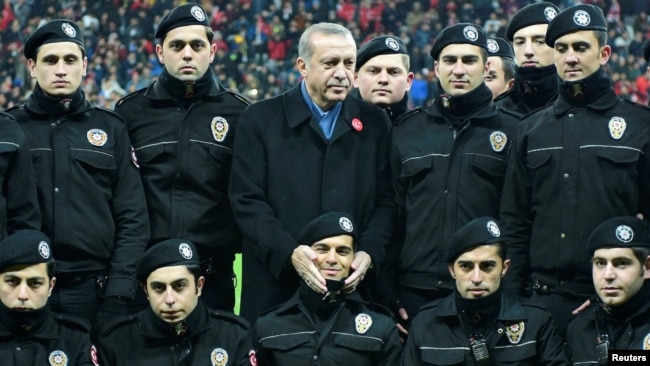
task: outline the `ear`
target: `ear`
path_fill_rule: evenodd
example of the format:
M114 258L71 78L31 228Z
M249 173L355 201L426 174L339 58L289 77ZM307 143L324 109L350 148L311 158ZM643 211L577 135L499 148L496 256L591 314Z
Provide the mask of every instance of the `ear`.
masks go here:
M487 59L484 66L484 75L488 73L489 73L490 60L488 59Z
M646 259L644 264L643 265L643 269L644 279L650 279L650 257L649 255Z
M355 71L354 76L353 85L355 88L359 88L358 79L358 71Z
M452 278L454 279L456 278L453 266L453 264L448 264L448 269Z
M439 65L438 61L434 61L434 71L437 78L439 78Z
M605 65L608 61L611 55L611 47L608 45L606 45L602 47L600 51L600 65Z
M510 259L505 259L503 263L503 267L501 275L501 277L504 277L506 274L509 268L511 263Z
M34 60L32 59L28 59L27 64L30 72L30 76L33 78L37 77L36 76L35 68L36 64Z
M217 47L216 43L212 43L210 49L210 63L212 63L216 54L217 48Z
M197 296L201 296L202 290L203 287L205 282L205 278L204 276L200 276L197 280Z
M149 298L149 297L146 284L147 283L141 282L139 284L141 288L144 292L147 298L148 300Z
M414 78L414 73L412 72L408 72L407 77L407 84L406 91L409 91L412 85Z
M304 59L300 57L299 56L296 60L296 62L297 68L303 78L306 78L307 76L307 65Z
M83 60L83 65L82 76L85 77L87 72L87 69L88 61L87 57L84 57Z
M56 283L56 277L52 277L52 278L49 283L48 296L49 297L51 296L53 289Z
M514 81L515 81L513 77L512 79L508 80L506 84L506 91L510 89L512 86L513 84L514 86Z
M164 59L162 49L162 45L160 44L156 44L155 51L158 57L159 62L164 65Z

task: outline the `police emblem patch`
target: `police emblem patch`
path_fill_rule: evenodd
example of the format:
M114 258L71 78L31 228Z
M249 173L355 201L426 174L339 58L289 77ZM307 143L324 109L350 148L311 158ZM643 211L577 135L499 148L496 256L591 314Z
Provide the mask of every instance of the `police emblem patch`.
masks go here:
M386 46L394 51L399 51L399 46L398 42L394 39L390 37L387 37L385 41Z
M225 118L221 117L214 117L211 122L211 129L214 139L219 142L223 142L227 134L229 129L229 125Z
M506 134L501 131L495 131L490 134L490 137L489 137L492 148L495 152L502 152L505 147L507 143L508 139Z
M576 25L581 26L586 26L590 24L590 14L583 10L578 10L574 13L573 18L573 20Z
M489 222L488 220L486 227L490 234L495 237L500 237L500 230L498 226L495 221L490 220Z
M373 323L372 319L370 315L363 313L359 313L355 318L355 327L356 331L360 334L364 334L369 330Z
M488 39L487 42L487 50L491 53L495 53L499 51L499 46L496 40L492 39Z
M507 327L506 328L506 333L507 337L511 344L515 344L519 343L521 339L525 329L525 325L523 321L518 323L512 324Z
M554 19L557 15L557 11L552 7L546 7L544 10L544 14L546 18L549 22Z
M626 121L621 117L612 117L609 122L608 125L609 130L610 134L613 139L617 140L621 139L626 129Z
M190 11L191 14L197 21L202 22L206 19L205 13L203 11L199 6L193 6Z
M217 348L212 351L211 356L211 362L213 366L224 366L227 364L228 360L228 355L227 351L222 348Z
M347 232L352 232L353 230L353 225L350 219L346 217L340 217L339 220L339 224L341 228L342 229Z
M51 366L67 366L68 362L68 357L63 351L59 350L54 350L56 351L51 352L48 358L49 362Z
M650 350L650 333L648 333L645 337L643 342L643 346L642 349L645 350Z
M179 252L182 257L188 260L192 258L193 256L192 250L190 246L186 243L181 243L179 246Z
M90 143L94 146L100 147L105 145L107 141L107 133L100 129L90 129L87 133L87 138Z
M62 23L61 27L63 32L68 36L72 38L74 38L76 35L76 31L74 27L68 23Z
M45 259L48 259L50 256L50 250L49 246L46 241L41 241L38 246L38 250L40 255Z
M465 38L471 41L475 41L478 39L479 33L477 29L473 26L466 26L463 30L463 34Z
M615 234L618 240L619 240L624 243L627 243L633 240L634 234L632 228L626 225L619 225L616 229Z

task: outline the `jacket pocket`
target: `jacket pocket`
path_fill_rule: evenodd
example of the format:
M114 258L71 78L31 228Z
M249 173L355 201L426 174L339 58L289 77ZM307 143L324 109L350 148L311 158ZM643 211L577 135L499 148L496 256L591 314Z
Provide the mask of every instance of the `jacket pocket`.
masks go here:
M432 349L422 348L420 351L421 357L421 361L426 364L435 365L454 365L465 364L466 349Z
M539 168L549 162L552 155L552 151L548 150L542 151L535 151L527 153L527 167L534 170Z
M535 358L537 354L537 346L536 341L531 341L526 343L515 345L510 345L498 347L495 347L494 352L494 361L505 363L510 363L522 365L527 364L534 364ZM528 359L531 362L523 362Z
M383 342L381 339L369 337L359 336L351 334L334 334L333 340L336 345L340 347L354 350L364 352L379 352L382 348Z
M104 171L111 170L115 170L116 166L115 161L112 155L106 153L93 151L89 150L75 150L75 159L85 166L90 167L93 169Z
M479 154L474 154L471 160L471 164L477 174L487 177L504 177L506 173L507 161L506 161L499 157L487 155Z
M281 335L272 336L272 337L263 338L260 342L263 348L279 351L288 351L299 347L309 342L313 333L296 333Z
M433 156L424 156L426 157L411 158L402 163L402 168L401 177L412 177L419 174L425 174L429 172L433 171Z
M139 148L135 153L138 161L139 162L147 164L155 160L157 157L162 155L165 151L165 145L155 145L153 146L148 146L143 148Z

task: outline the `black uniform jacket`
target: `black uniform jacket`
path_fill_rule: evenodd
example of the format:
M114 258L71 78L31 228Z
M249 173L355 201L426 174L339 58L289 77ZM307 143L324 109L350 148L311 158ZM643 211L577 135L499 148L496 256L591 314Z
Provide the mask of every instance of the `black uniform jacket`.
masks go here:
M108 279L105 295L133 297L138 284L134 277L136 261L143 252L149 237L149 226L142 184L137 170L131 160L131 147L125 124L121 118L109 110L92 106L87 100L75 112L60 116L49 114L38 105L33 93L24 104L7 111L15 117L27 137L37 178L37 185L42 216L42 230L52 241L58 270L65 272L108 271Z
M84 366L97 365L97 356L95 347L91 345L90 336L90 325L83 319L70 315L50 313L45 323L28 337L18 337L11 333L4 325L0 323L0 363L4 366L33 366L56 365Z
M309 365L326 366L352 365L356 366L377 365L395 366L399 365L402 348L395 323L390 316L370 309L371 305L363 302L358 294L349 295L334 313L324 326L322 332L317 331L317 327L313 322L313 317L302 303L297 292L289 301L259 318L252 332L253 344L259 366L305 366Z
M404 227L405 235L395 244L401 246L397 268L400 283L405 286L424 289L455 288L445 261L449 240L456 230L473 219L482 216L497 217L510 147L515 136L516 119L498 112L491 100L459 126L452 125L441 113L435 104L428 110L421 109L405 114L393 130L391 138L391 166L399 217L399 228Z
M537 109L540 107L535 106L528 106L521 93L512 88L496 98L495 103L500 111L508 114L520 119ZM557 97L557 93L555 93L546 97L550 105ZM540 99L545 96L539 95Z
M594 305L580 313L580 314L569 322L567 333L567 341L574 365L581 365L598 364L597 351L596 353L597 338L601 329L596 324L596 314L604 312L600 307ZM618 339L609 338L610 342L609 347L610 350L646 350L650 349L650 303L646 302L632 315L625 319L622 326L624 330ZM605 317L602 313L598 317Z
M38 204L38 198L36 188L36 179L25 135L15 121L13 117L0 111L0 185L1 189L0 198L0 237L3 238L19 229L32 229L39 230L41 226L40 210Z
M528 279L528 267L536 279L543 281L547 286L575 294L590 296L593 292L591 265L588 260L587 239L595 227L609 218L646 212L649 203L650 181L650 108L624 101L609 91L585 107L573 107L560 96L554 104L530 114L518 123L516 141L509 164L505 184L500 218L512 265L505 279L512 281L509 286L519 289L523 288Z
M487 348L493 365L569 365L570 361L564 342L560 336L550 313L543 308L526 300L520 300L504 291L502 295L502 301L500 313L493 325L485 334ZM471 350L469 336L461 325L455 301L455 293L422 307L412 323L404 350L402 366L421 365L475 365L476 363Z
M233 218L227 194L232 158L232 148L238 117L249 103L242 97L215 84L206 96L194 102L187 110L166 91L160 82L155 82L149 87L130 94L117 103L115 111L126 120L130 138L133 144L144 186L151 226L151 242L155 243L170 238L184 238L205 249L218 249L220 253L233 253L241 251L241 237Z
M193 366L215 365L222 366L238 366L249 365L250 339L248 325L246 321L230 313L211 310L200 301L189 317L194 318L190 327L191 335L177 337L171 332L163 332L153 318L158 316L149 308L134 315L118 319L112 324L106 327L97 342L98 353L101 365L120 366Z
M248 107L240 118L235 144L230 190L230 197L235 217L244 235L243 252L243 264L242 315L253 322L264 310L287 301L298 287L298 278L290 262L291 253L299 244L295 239L300 230L311 220L323 213L331 211L347 212L353 216L360 232L357 249L369 253L375 266L382 264L385 248L390 236L394 210L391 194L388 152L390 122L385 113L378 108L350 96L345 99L331 139L327 141L302 96L300 85L282 95L255 103Z

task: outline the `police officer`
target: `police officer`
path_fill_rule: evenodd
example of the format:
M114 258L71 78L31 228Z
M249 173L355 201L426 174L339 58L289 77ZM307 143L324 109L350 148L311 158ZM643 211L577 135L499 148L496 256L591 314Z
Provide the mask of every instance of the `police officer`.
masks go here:
M0 111L0 185L1 189L0 198L0 238L4 238L9 234L21 229L40 229L41 225L40 211L38 201L35 178L30 154L27 144L27 139L13 117L6 113Z
M90 340L90 325L85 319L72 315L55 314L48 308L48 301L57 280L54 276L55 264L48 238L41 232L29 229L16 232L0 242L0 357L3 366L80 365L97 365L96 351Z
M16 119L27 137L37 178L43 232L51 238L54 252L57 256L57 285L49 302L53 310L80 315L92 321L100 305L100 296L103 291L100 317L126 312L127 302L134 297L137 283L134 277L136 260L144 250L149 234L149 227L141 180L131 158L131 147L124 122L111 111L96 107L87 101L80 85L86 72L87 62L82 34L77 24L68 20L52 20L34 31L26 40L24 52L31 75L36 81L34 89L24 104L8 110Z
M403 114L408 111L408 94L414 78L414 73L410 71L410 59L405 46L401 39L393 36L380 36L372 39L358 49L355 67L354 89L351 94L358 96L365 101L380 107L386 112L393 123Z
M593 284L598 295L598 301L588 309L582 312L568 324L567 339L574 364L597 364L606 365L608 360L608 350L650 350L650 237L647 223L635 217L623 216L610 219L597 226L588 241L588 250L592 257L592 268Z
M99 337L98 347L101 364L114 366L165 365L184 365L191 366L211 364L216 366L249 365L250 339L248 335L248 323L231 313L209 309L204 303L199 301L205 281L195 246L191 242L178 239L169 239L150 247L139 260L137 268L137 277L148 298L150 307L136 314L121 318L108 325Z
M261 365L363 365L399 365L401 346L396 328L388 310L365 302L356 292L346 293L342 291L344 280L350 273L358 232L350 216L340 212L328 212L309 222L298 235L297 240L302 243L309 243L316 254L315 263L326 280L328 292L324 295L303 284L290 300L260 317L252 332L253 346L256 353L256 361Z
M492 217L480 217L461 227L452 238L447 257L449 272L455 280L455 292L444 298L435 301L423 307L413 321L403 355L403 365L450 365L454 364L475 365L570 365L569 357L564 343L558 332L552 317L544 308L530 301L521 300L501 288L501 279L506 273L511 263L506 254L506 247L498 225Z
M241 251L241 236L234 221L227 195L232 156L233 141L239 116L248 103L244 98L218 84L215 80L210 64L214 58L217 46L212 42L213 36L208 17L199 4L187 3L173 9L162 18L155 33L157 39L156 52L164 68L159 78L150 85L125 97L117 103L115 111L125 119L140 168L151 222L151 245L171 237L183 237L195 243L207 281L202 300L212 308L233 311L235 300L232 268L235 254Z
M559 8L550 2L540 2L523 7L513 15L506 29L506 37L508 41L512 41L516 63L514 78L514 84L507 93L495 100L500 109L515 116L520 117L551 102L557 98L557 89L558 79L553 57L553 48L545 43L545 37L549 22L559 13Z
M390 306L395 308L406 326L422 305L434 299L444 297L453 290L453 282L448 272L444 254L448 247L450 238L457 229L477 216L497 215L510 147L517 120L498 111L492 99L492 93L482 80L487 68L487 46L486 35L481 27L470 23L460 23L443 29L440 33L430 52L438 80L434 102L430 108L413 110L402 117L392 133L391 158L392 175L398 206L398 223L396 231L406 233L394 244L400 247L394 297Z
M515 64L513 50L509 43L504 38L487 38L488 62L488 71L484 77L484 81L491 91L494 99L509 90L514 82L514 76Z
M304 79L295 87L279 96L251 104L241 116L235 143L229 195L237 222L244 235L243 250L243 278L241 315L253 322L263 311L287 301L298 288L299 277L309 280L315 291L326 293L325 280L311 261L315 254L308 244L297 242L295 238L305 224L326 211L347 211L360 222L359 242L352 265L354 270L346 280L346 290L357 286L374 263L373 271L383 263L386 246L390 239L394 210L391 194L388 154L390 120L383 111L348 94L353 82L356 53L356 44L349 30L341 25L332 23L318 23L307 28L300 38L296 65Z
M647 214L649 205L650 179L650 109L618 98L611 87L611 81L603 69L612 51L607 44L607 24L601 9L592 5L578 5L566 9L550 22L546 36L547 45L554 47L555 63L561 82L557 101L529 115L519 123L515 144L506 179L501 210L501 218L513 264L508 277L508 285L521 293L531 284L534 299L547 307L558 321L559 330L564 333L572 311L589 298L593 291L589 263L583 260L588 236L596 226L612 216Z

